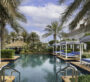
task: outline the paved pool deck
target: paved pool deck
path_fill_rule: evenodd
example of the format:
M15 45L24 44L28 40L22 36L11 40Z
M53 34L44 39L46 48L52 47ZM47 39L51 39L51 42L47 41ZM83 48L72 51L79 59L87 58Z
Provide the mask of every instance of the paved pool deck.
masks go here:
M5 82L13 82L15 80L15 76L5 76ZM3 78L2 76L1 78Z
M14 61L20 58L20 56L14 56L14 58L1 58L1 61Z
M0 62L0 68L1 68L9 64L9 62Z
M79 62L70 62L71 64L80 68L89 72L90 72L90 67L82 64Z
M71 82L70 79L71 78L73 77L71 76L63 76L61 77L64 82Z
M55 56L65 61L79 61L80 59L76 57L70 57L66 58L62 56L58 55Z

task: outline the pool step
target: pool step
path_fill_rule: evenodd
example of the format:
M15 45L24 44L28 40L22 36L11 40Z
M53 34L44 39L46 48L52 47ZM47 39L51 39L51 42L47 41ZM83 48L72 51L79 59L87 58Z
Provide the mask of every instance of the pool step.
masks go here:
M15 76L5 76L5 82L13 82L15 80ZM2 78L3 78L3 77L2 76Z
M14 56L14 58L1 58L2 61L14 61L20 58L20 56Z
M0 68L2 68L10 63L8 62L0 62Z
M73 77L71 76L63 76L61 77L64 82L71 82L70 79L71 78Z

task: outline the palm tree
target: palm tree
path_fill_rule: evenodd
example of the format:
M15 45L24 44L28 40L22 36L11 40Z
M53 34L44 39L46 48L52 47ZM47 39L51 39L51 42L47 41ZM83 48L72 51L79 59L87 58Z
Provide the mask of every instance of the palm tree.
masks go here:
M4 37L5 31L4 33L5 27L7 23L10 24L13 29L17 32L22 28L19 24L17 20L20 20L24 22L26 21L25 17L18 11L18 7L20 4L20 0L0 0L0 21L1 35L1 47L3 50L4 46Z
M56 21L55 21L50 24L52 25L48 25L45 29L46 32L48 32L44 34L43 37L47 37L53 35L53 38L55 45L57 40L57 37L62 28L60 27L58 22ZM54 46L54 50L56 50L56 45Z
M5 38L3 42L6 42L7 40L7 38L9 34L8 30L5 28L4 31L4 36L3 37ZM0 29L0 38L2 34L1 31L1 27Z
M28 36L27 40L28 42L28 43L32 44L33 47L36 43L40 42L40 40L39 35L35 32L31 32Z
M90 0L74 0L68 7L62 17L61 25L63 25L65 22L66 21L70 18L71 15L74 15L72 14L76 11L74 10L79 10L79 11L75 17L69 25L71 30L75 29L77 25L82 19L87 18L89 19L86 21L88 27L88 23L90 26L90 22L87 21L90 19ZM67 1L68 0L60 0L60 3ZM87 17L89 14L89 18ZM83 29L84 29L84 28L83 27Z
M21 34L22 38L23 36L23 41L26 42L27 41L28 33L24 30Z
M12 42L14 42L16 37L17 36L15 32L11 32L10 35L12 39Z

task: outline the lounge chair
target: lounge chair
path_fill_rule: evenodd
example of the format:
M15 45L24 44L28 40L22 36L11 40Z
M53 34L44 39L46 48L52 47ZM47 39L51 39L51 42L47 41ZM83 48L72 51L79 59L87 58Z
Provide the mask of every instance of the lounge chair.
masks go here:
M82 64L88 66L90 66L90 58L83 58L82 60Z
M59 54L64 52L64 50L60 50L62 51L55 51L55 53Z
M73 53L67 53L67 57L77 57L77 54ZM66 53L62 53L62 56L66 56Z
M80 52L70 52L73 54L80 55Z

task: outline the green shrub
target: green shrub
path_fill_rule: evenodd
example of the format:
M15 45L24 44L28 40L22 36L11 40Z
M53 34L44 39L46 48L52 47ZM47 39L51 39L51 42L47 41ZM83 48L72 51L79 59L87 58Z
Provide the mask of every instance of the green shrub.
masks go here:
M48 47L48 52L51 53L53 52L53 48L52 47Z
M80 51L80 49L75 49L75 51Z
M78 81L79 82L90 82L90 75L82 75L84 76L79 76Z
M78 77L78 82L90 82L90 75L83 75L81 76ZM72 81L70 82L75 82L75 79L71 79L73 78L69 79Z
M24 48L23 50L20 51L20 54L24 54L25 52Z
M86 56L84 55L82 55L82 58L86 58Z
M13 58L15 54L15 51L13 50L7 49L3 49L5 50L1 50L1 57L4 58Z
M87 33L83 36L89 36L90 34L90 33Z
M90 54L84 54L83 53L82 58L90 58Z
M71 51L72 50L67 50L67 53L70 53ZM66 50L63 51L66 53Z

